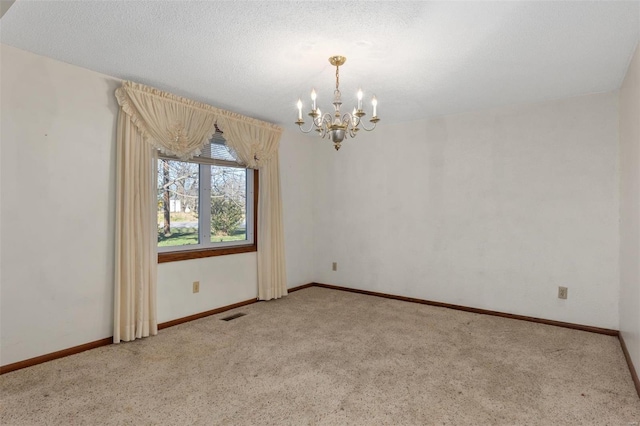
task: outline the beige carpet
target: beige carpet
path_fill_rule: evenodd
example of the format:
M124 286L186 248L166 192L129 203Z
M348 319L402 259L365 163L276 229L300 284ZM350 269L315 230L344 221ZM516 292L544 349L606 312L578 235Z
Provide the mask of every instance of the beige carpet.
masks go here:
M640 405L617 338L608 336L320 288L308 288L277 301L259 303L163 330L154 338L104 347L1 376L0 425L255 425L360 424L414 425L513 424L544 425L628 425L640 421ZM229 322L219 320L237 311L248 315Z

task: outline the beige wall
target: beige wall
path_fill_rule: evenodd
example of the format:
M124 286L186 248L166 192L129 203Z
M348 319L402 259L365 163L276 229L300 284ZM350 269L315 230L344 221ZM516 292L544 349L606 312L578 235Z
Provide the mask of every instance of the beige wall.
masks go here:
M112 336L114 244L115 158L115 128L118 109L113 92L121 83L113 78L1 44L0 191L2 195L0 211L0 366ZM160 264L158 274L158 318L162 322L257 297L256 253ZM311 211L308 190L312 185L312 171L303 165L309 162L313 147L310 140L295 132L285 131L281 143L280 155L284 164L281 177L289 287L311 282ZM192 294L191 282L201 281L200 293Z
M620 91L620 189L621 193L620 202L620 266L621 274L620 297L620 331L624 339L637 371L640 372L640 45L636 49Z
M1 249L0 361L3 365L112 336L115 202L115 127L118 107L113 93L120 83L112 78L3 45L0 51L1 71L0 80L1 198L0 226L2 230Z
M395 125L381 125L372 133L361 133L336 153L329 143L317 144L314 164L316 180L314 204L315 276L321 282L498 311L609 328L618 329L618 132L617 93L608 93L529 105L512 106ZM558 285L570 288L568 300L557 299ZM338 272L331 272L331 264L338 261Z

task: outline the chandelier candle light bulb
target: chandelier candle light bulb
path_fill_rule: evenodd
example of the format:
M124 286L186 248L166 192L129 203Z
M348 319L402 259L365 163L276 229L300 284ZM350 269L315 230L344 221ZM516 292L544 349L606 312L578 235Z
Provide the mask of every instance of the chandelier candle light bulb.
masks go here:
M375 129L377 122L381 120L377 116L377 99L374 95L372 101L373 113L372 117L368 121L374 125L368 129L364 124L362 119L366 114L362 109L362 104L363 92L360 88L357 93L357 107L353 109L352 113L347 112L343 114L339 111L342 105L341 94L339 87L339 67L345 63L346 58L342 56L333 56L329 58L329 62L336 67L336 81L333 101L334 113L323 116L321 111L316 102L317 96L315 89L311 91L312 109L308 114L312 119L311 127L306 130L301 127L304 123L302 111L302 103L299 98L297 103L298 111L298 119L296 122L303 133L308 133L315 129L322 138L329 138L333 143L336 150L340 149L341 143L345 137L349 137L354 138L359 130L371 131Z

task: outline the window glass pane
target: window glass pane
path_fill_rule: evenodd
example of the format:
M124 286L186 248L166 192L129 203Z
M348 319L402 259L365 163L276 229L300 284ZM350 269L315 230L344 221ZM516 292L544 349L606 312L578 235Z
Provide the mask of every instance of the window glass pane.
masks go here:
M218 242L247 240L247 170L243 168L215 166L211 166L211 242Z
M216 133L209 143L204 146L199 157L203 158L223 160L233 162L237 162L235 152L228 147L224 138L219 134L221 133Z
M199 164L170 160L158 159L157 196L158 247L191 245L199 243L198 220L199 196Z

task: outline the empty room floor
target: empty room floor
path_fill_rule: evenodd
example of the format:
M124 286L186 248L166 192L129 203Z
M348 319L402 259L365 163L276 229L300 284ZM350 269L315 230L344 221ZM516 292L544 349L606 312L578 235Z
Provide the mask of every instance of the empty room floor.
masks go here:
M162 330L157 337L107 346L0 376L0 425L95 425L328 424L404 425L519 424L607 424L626 425L640 422L640 399L636 393L617 337L316 287L310 287L276 301L258 303ZM220 320L238 312L247 314L231 321Z

